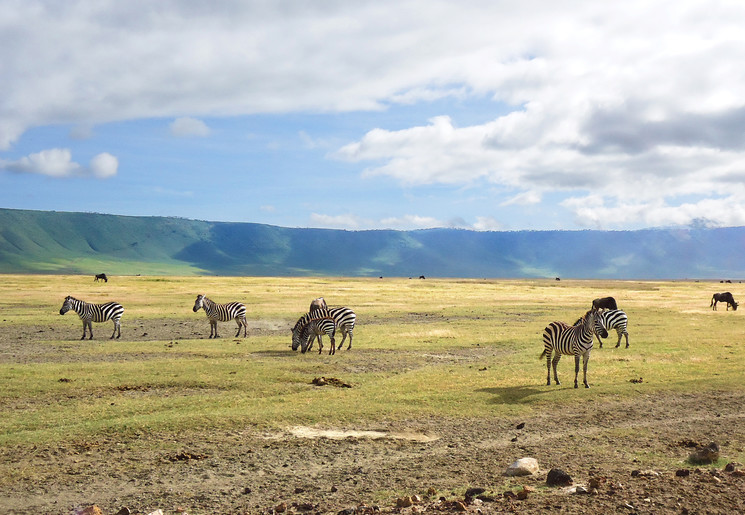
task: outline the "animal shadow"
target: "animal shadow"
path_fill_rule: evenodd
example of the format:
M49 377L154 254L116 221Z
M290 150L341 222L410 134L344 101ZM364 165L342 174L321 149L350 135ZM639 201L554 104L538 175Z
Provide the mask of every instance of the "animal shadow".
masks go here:
M532 396L547 393L549 390L537 388L533 386L521 385L523 386L482 388L476 391L490 394L495 397L489 402L495 404L517 404L521 403L526 399Z

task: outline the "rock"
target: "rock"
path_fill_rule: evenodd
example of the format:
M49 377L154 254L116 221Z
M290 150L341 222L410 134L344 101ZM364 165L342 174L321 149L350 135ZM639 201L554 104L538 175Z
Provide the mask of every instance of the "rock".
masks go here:
M675 476L678 477L686 477L690 475L690 470L688 469L680 469L676 471Z
M535 489L529 486L523 486L523 489L517 493L517 497L519 500L523 500L527 499L528 495L533 492L535 491Z
M550 486L568 486L573 484L573 480L566 472L558 468L554 468L549 471L546 481L546 484Z
M124 507L120 509L115 515L131 515L131 512L129 508L128 507Z
M475 487L467 489L467 490L465 494L465 497L469 498L470 497L475 497L485 492L486 490L485 488Z
M516 429L523 429L525 427L525 423L523 422L521 423L519 423L516 427Z
M508 476L522 476L533 475L539 471L539 466L538 461L534 458L521 458L508 467L505 473Z
M101 509L97 506L96 505L92 505L81 510L74 512L78 515L103 515L103 513Z
M590 492L583 486L579 485L577 486L576 487L574 493L577 494L587 494Z
M705 447L700 448L695 451L689 456L689 460L691 463L702 464L710 464L718 460L720 455L719 452L719 446L714 442L712 442Z
M396 505L400 508L406 508L410 507L414 505L414 503L411 497L407 496L408 497L404 497L397 499Z
M634 477L648 477L652 478L661 476L660 475L660 473L656 471L650 469L648 470L636 470L632 471L631 476Z
M287 510L287 506L284 502L282 503L281 503L274 508L274 511L277 513L283 513Z
M739 468L743 465L737 462L731 462L726 465L724 470L727 472L733 472Z

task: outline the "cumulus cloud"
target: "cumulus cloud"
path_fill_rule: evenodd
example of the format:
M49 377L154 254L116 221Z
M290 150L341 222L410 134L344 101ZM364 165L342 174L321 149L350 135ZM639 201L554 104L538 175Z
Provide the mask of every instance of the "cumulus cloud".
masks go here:
M118 168L118 158L108 153L100 153L92 158L88 167L83 166L72 160L70 149L54 148L31 154L17 160L0 160L0 170L4 170L19 173L39 174L57 178L74 177L84 177L107 178L116 175Z
M201 120L189 117L181 117L174 120L169 127L172 135L178 137L206 137L211 133L210 128Z
M708 211L714 223L728 224L738 220L745 196L745 77L741 66L745 35L745 4L739 2L632 0L625 2L525 1L494 8L491 2L398 1L289 4L278 2L229 2L210 9L193 2L169 2L166 16L142 2L104 2L92 10L86 0L71 0L62 6L52 2L14 2L4 6L1 34L14 44L2 46L0 121L0 150L9 150L30 127L65 124L86 127L111 121L177 117L170 127L176 136L207 136L211 129L198 118L264 113L325 113L388 109L448 99L460 102L490 98L499 109L479 123L459 124L448 113L401 128L401 124L364 128L364 133L330 155L365 168L364 178L386 177L409 189L434 184L457 188L493 186L505 194L494 201L501 206L541 204L551 193L582 200L595 195L601 204L570 200L561 205L587 223L621 223L687 220ZM58 176L81 174L81 168L58 148L2 164L2 168ZM104 176L117 172L112 155L84 168L89 175ZM348 217L335 222L358 228L366 221ZM302 142L315 147L323 143L300 132ZM695 202L680 200L697 194Z

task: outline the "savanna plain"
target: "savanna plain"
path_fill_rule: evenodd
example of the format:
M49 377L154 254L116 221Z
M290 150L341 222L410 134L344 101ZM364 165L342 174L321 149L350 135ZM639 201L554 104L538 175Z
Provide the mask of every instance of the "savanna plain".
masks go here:
M290 278L112 276L107 283L93 281L93 276L3 275L0 284L0 513L71 513L94 504L104 513L308 513L410 513L463 511L473 513L745 513L745 442L743 310L710 309L711 294L729 289L738 300L745 291L740 283L627 281ZM588 372L589 388L574 389L574 359L565 355L557 367L562 384L546 386L546 361L540 359L543 327L556 320L572 323L589 309L593 298L613 296L629 318L630 348L616 347L616 332L592 350ZM352 347L328 356L329 340L324 338L324 354L292 352L290 328L319 295L332 306L348 306L358 314ZM67 294L89 302L119 301L125 308L120 339L110 340L112 322L93 324L94 338L81 341L82 324L73 311L60 317L59 310ZM241 301L247 306L248 337L235 337L235 322L219 323L220 339L208 339L209 323L203 311L192 312L197 293L218 302ZM559 467L590 493L580 494L546 484L547 472ZM541 471L525 478L505 476L506 467L524 456L537 459ZM689 454L711 442L719 444L720 459L705 465L690 463Z

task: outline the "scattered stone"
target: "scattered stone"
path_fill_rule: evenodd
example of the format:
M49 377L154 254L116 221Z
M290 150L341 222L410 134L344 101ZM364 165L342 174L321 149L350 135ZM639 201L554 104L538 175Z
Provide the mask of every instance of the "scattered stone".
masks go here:
M158 509L148 514L149 515L164 515L162 509Z
M550 486L568 486L573 484L572 478L564 471L560 469L556 468L552 468L547 475L546 484Z
M402 508L406 508L410 507L414 505L414 503L411 497L410 496L406 496L406 497L399 498L396 503L397 507Z
M585 486L579 485L575 487L574 493L577 494L587 494L590 492L584 487Z
M283 513L287 510L287 506L286 503L282 502L274 508L274 511L277 513Z
M525 487L524 485L522 490L518 491L517 495L517 499L522 500L528 499L527 498L530 493L536 492L535 491L535 489L531 487L526 485Z
M85 508L84 509L75 511L75 515L103 515L103 513L101 509L96 505L92 505Z
M301 487L296 487L294 491L295 494L299 494L304 492L305 490Z
M691 463L702 464L710 464L718 460L720 455L719 452L719 444L712 442L705 447L699 448L689 456L689 460Z
M437 494L437 490L433 487L429 487L427 491L427 493L429 496L433 496Z
M733 472L739 468L743 465L737 462L731 462L726 465L724 470L727 472Z
M523 429L525 427L525 423L523 422L521 423L519 423L516 427L516 429Z
M115 515L131 515L131 512L129 508L128 507L124 507L120 509Z
M522 458L516 461L508 467L505 473L508 476L522 476L533 475L539 471L539 466L538 462L535 458L531 458Z
M517 495L512 491L506 491L503 493L503 497L507 499L513 499L517 497Z
M594 477L589 480L589 488L594 489L598 490L601 485L602 479L600 478Z
M487 490L485 488L477 487L473 487L468 489L467 488L465 495L466 498L472 498L477 496L483 493Z
M630 382L636 384L644 383L643 382L643 378L639 377L641 378L635 379L637 378L630 379Z
M680 469L675 472L676 477L686 477L690 475L690 470L688 469Z
M656 471L649 469L651 470L643 470L645 471L635 470L631 472L631 477L647 477L652 478L661 476L660 475L660 473Z
M732 475L736 477L745 477L745 470L737 469L732 472Z

